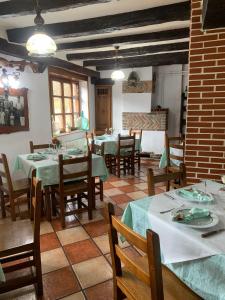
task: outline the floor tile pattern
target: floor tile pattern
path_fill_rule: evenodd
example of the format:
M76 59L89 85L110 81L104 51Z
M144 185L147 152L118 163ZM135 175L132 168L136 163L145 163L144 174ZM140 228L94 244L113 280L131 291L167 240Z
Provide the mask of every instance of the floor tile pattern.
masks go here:
M110 251L107 230L107 226L104 219L104 206L105 202L111 202L116 206L116 215L121 216L125 208L129 202L147 196L146 171L148 167L154 168L154 172L159 172L157 160L146 159L142 161L140 172L136 171L135 176L123 176L119 179L115 176L111 175L108 180L104 184L104 203L97 199L96 204L96 209L93 213L93 220L89 221L86 213L68 218L66 224L66 229L62 229L59 219L55 219L50 223L43 221L41 225L41 250L44 296L40 300L52 300L56 299L71 300L113 300L113 290L112 275ZM6 299L29 300L36 300L33 285L4 295L0 295L0 300ZM132 257L140 255L136 250L127 243L123 245L127 253ZM164 190L164 186L156 187L156 193L162 193Z

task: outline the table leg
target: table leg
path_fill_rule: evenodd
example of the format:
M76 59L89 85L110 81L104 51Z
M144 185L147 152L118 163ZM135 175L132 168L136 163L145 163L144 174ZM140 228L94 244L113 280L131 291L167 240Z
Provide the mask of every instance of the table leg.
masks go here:
M92 209L95 209L96 208L96 204L95 191L95 177L91 177L92 183L93 184L91 184L93 188L92 189Z
M51 221L51 210L52 212L51 204L50 189L50 188L51 187L47 186L44 188L45 192L45 203L46 213L47 221Z

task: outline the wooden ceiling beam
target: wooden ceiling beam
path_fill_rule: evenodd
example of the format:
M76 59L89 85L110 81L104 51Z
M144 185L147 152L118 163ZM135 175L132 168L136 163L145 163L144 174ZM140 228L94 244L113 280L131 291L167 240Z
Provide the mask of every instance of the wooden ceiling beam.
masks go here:
M52 36L56 38L60 38L84 36L96 34L110 33L119 30L141 27L139 26L156 25L176 21L185 21L190 19L190 4L188 0L184 2L162 6L141 10L93 18L75 21L57 23L45 25L45 30ZM31 25L30 27L20 28L16 28L7 30L8 38L9 42L24 43L32 35L35 27Z
M10 17L21 16L26 15L35 14L34 9L34 2L31 0L13 0L9 1L6 1L0 2L0 16L9 18ZM74 8L93 4L110 2L113 0L53 0L55 1L49 0L39 0L40 6L42 9L42 13L49 12L60 11Z
M154 32L141 34L131 35L120 36L116 37L99 39L89 40L76 42L64 43L58 44L58 50L62 50L85 49L89 49L105 47L115 45L120 45L136 43L157 42L171 40L186 38L189 38L189 28L183 28L179 29L175 29L171 30Z
M163 52L167 52L179 50L188 50L189 48L189 42L181 42L179 43L175 43L158 45L139 47L124 49L119 50L118 55L120 57L125 57L142 55L156 53ZM110 51L109 51L87 52L77 53L71 54L67 54L67 58L69 61L78 60L95 59L114 58L115 56L115 49Z
M53 66L58 67L75 72L76 73L82 74L87 76L99 78L100 77L100 73L95 71L69 62L55 57L47 58L34 58L27 55L27 51L25 47L24 46L10 43L7 40L0 38L0 53L7 55L24 59L28 61L31 61L39 64L39 71L41 74L45 70L47 66Z
M203 0L203 8L202 12L203 28L204 30L211 29L221 28L225 28L225 19L224 15L225 9L225 1L223 0Z
M188 63L188 50L183 52L167 53L163 54L159 54L135 57L124 58L118 59L118 67L121 68L148 67L147 66L169 65L174 64L184 64ZM103 70L111 70L115 68L115 60L110 59L106 59L106 60L87 62L86 60L85 65L94 65L96 66L98 71Z

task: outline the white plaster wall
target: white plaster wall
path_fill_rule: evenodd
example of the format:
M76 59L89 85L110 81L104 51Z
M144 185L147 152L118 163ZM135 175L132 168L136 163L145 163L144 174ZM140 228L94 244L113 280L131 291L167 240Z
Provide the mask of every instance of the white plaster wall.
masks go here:
M12 171L13 164L15 159L17 155L21 153L25 153L29 152L29 141L32 140L36 143L43 143L51 141L51 129L50 106L49 97L48 78L48 74L47 70L42 74L34 74L30 68L26 68L25 72L21 73L20 80L20 88L24 87L28 88L28 95L29 117L29 124L30 130L28 131L6 134L0 134L0 153L5 153L8 157L11 169Z
M34 141L34 143L47 143L51 141L52 134L51 131L51 124L50 103L49 96L48 73L47 68L43 74L34 74L30 68L26 67L25 72L22 72L20 76L20 88L24 87L28 88L29 126L31 130L27 131L8 134L0 134L0 153L4 153L7 154L10 166L11 171L13 171L14 162L17 155L23 153L29 153L29 141ZM86 87L86 82L82 86L83 90L83 94L86 100L88 95L89 99L90 119L90 124L93 129L94 125L94 87L89 80L88 86L89 90L88 93L85 91ZM9 60L16 60L16 58L8 56L2 55L0 57L4 57Z
M155 93L152 94L152 107L159 105L165 108L169 108L169 114L168 133L170 136L179 135L180 117L181 100L181 96L182 92L187 84L188 75L187 73L188 69L188 65L171 65L169 66L164 66L154 67L153 72L157 73L156 74L156 88Z
M112 92L113 128L115 128L116 132L127 132L122 130L122 112L150 112L151 108L152 94L148 93L139 94L141 93L129 94L122 94L122 82L115 82ZM142 150L147 152L162 153L163 149L164 141L164 132L158 131L143 131ZM127 80L128 76L132 70L136 71L139 75L141 80L152 80L152 67L143 68L125 69L123 70L126 76L124 80ZM101 71L101 78L110 78L112 71Z
M89 77L88 86L88 92L89 104L89 108L90 124L90 130L93 130L95 127L95 87L92 83L91 85L91 80Z

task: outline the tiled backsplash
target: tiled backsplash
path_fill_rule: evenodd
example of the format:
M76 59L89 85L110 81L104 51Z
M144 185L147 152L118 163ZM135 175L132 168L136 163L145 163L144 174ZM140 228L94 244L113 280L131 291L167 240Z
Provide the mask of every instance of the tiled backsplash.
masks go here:
M166 131L168 127L168 110L164 110L162 111L156 111L149 113L143 113L127 112L123 112L123 130L127 130L131 128L136 129L141 129L149 131Z

